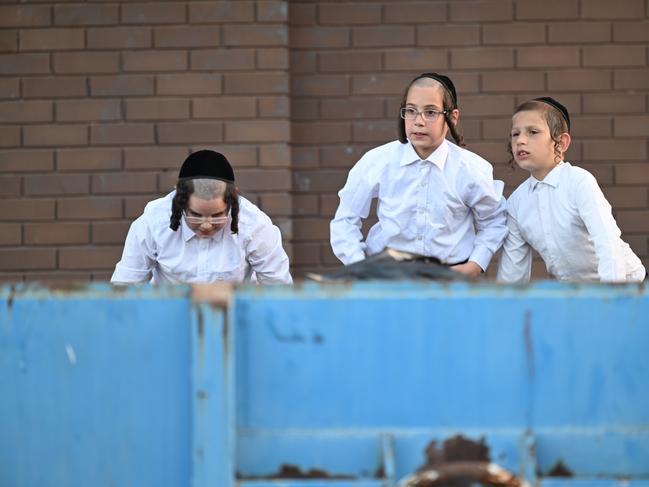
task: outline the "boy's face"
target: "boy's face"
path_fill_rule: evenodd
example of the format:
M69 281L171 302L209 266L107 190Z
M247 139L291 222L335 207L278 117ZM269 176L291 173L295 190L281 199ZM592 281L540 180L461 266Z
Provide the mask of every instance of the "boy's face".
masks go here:
M511 142L512 152L515 160L519 167L530 172L537 179L542 180L559 162L554 151L555 144L551 137L547 121L539 111L523 111L517 113L512 117Z
M414 120L405 119L405 129L408 139L421 159L426 159L443 142L446 136L448 128L442 113L433 120L429 121L424 120L422 115L418 114ZM406 107L411 107L421 112L427 109L431 109L440 112L444 111L443 104L443 87L435 85L433 86L412 86L408 92L406 102ZM452 116L457 117L456 112Z
M185 212L185 220L187 224L196 234L200 238L208 238L212 236L227 224L229 208L222 197L209 200L200 199L191 194Z

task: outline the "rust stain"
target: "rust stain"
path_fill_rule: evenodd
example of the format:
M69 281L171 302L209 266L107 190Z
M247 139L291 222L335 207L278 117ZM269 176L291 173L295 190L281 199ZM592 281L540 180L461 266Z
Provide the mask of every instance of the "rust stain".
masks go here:
M441 448L438 448L437 441L433 440L428 444L425 450L426 462L418 471L429 469L448 462L471 461L479 461L490 462L490 457L489 450L485 443L485 439L481 438L478 442L459 435L445 439Z
M204 338L204 319L203 314L200 308L197 311L197 320L198 336L201 346Z
M524 331L523 329L527 361L528 369L531 378L534 379L535 375L534 358L534 351L533 342L531 334L531 330L532 314L530 310L526 310L524 318Z
M562 460L558 460L553 467L553 468L548 471L547 476L554 477L573 477L574 473L564 464Z
M325 479L346 480L355 479L356 477L351 475L337 474L330 473L325 470L316 468L312 468L306 471L302 471L298 466L291 464L282 464L279 471L277 473L266 476L244 476L238 473L237 478L241 480L270 479Z

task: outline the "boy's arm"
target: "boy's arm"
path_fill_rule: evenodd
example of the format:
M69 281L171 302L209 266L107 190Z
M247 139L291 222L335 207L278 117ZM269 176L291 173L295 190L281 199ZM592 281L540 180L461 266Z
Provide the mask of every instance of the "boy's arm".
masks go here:
M148 238L148 230L143 217L140 217L133 222L130 227L127 235L121 259L116 265L115 269L110 281L113 285L122 285L140 283L149 281L155 261L151 258L149 249L151 245Z
M261 215L259 224L251 237L247 250L248 255L246 257L257 277L258 282L262 284L292 284L293 281L289 271L289 259L283 248L281 233L278 227L273 224L267 215Z
M468 260L477 263L485 272L495 252L499 249L507 235L506 201L502 194L503 183L485 178L473 186L472 196L469 202L473 214L476 233L473 250Z
M531 271L532 255L531 248L523 237L517 222L511 212L507 217L507 224L509 232L502 247L502 251L497 274L497 280L503 282L511 282L524 283L529 281L531 276Z

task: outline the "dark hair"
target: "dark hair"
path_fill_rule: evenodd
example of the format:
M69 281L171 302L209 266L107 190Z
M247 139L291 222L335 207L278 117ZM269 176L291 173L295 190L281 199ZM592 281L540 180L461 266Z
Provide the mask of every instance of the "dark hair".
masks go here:
M443 91L443 110L445 111L444 118L451 134L457 145L463 147L465 146L464 140L461 129L453 120L451 112L458 108L452 95L444 86L441 82L425 74L422 74L412 80L404 91L400 105L400 108L404 108L407 102L407 98L410 88L416 83L423 79L430 79L438 83ZM402 143L407 143L407 135L405 129L405 120L399 116L398 121L398 140Z
M536 100L530 100L523 103L516 108L514 115L520 112L527 111L536 111L541 113L548 126L551 139L554 143L555 163L557 158L560 160L563 156L559 149L561 133L569 133L569 128L565 116L556 108L544 102ZM507 147L507 152L509 156L509 165L513 168L515 167L510 135Z
M176 187L176 193L173 198L172 203L172 210L170 220L170 227L174 232L178 229L183 212L186 208L190 197L194 192L194 179L184 179L178 181ZM223 197L224 201L230 210L231 222L230 230L234 234L238 234L239 197L237 189L234 183L226 183L226 188Z

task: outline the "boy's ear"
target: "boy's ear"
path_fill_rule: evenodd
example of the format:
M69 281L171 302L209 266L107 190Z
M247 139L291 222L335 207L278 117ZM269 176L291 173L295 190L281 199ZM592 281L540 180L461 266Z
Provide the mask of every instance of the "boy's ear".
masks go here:
M569 133L565 132L559 136L560 143L559 141L559 148L562 153L568 152L567 151L571 142L571 137Z
M456 108L451 111L451 117L455 124L457 125L459 118L459 109Z

